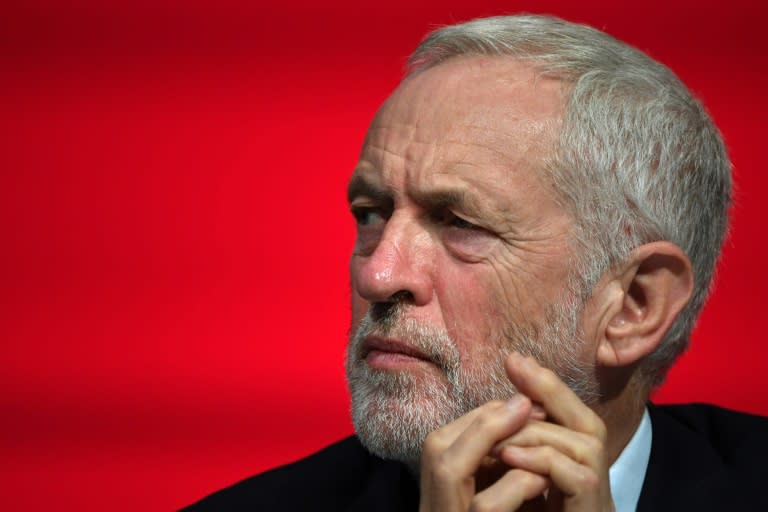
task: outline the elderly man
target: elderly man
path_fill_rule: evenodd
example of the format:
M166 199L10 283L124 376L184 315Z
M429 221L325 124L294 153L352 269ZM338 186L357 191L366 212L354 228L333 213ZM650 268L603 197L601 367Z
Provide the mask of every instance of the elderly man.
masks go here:
M352 327L347 366L356 435L304 460L237 484L198 503L198 509L495 511L528 510L755 510L768 505L758 481L768 454L768 421L707 406L655 407L646 399L687 344L695 319L705 302L726 229L731 187L729 162L720 135L700 104L668 69L636 50L592 28L542 16L513 16L477 20L435 31L411 55L409 73L375 116L348 188L349 207L357 223L357 239L351 261Z

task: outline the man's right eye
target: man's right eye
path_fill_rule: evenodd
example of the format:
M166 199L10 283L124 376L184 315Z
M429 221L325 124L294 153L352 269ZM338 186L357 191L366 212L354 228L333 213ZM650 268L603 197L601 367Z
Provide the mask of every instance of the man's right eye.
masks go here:
M375 226L383 223L385 219L380 209L376 207L352 207L351 210L356 222L359 227L370 226Z

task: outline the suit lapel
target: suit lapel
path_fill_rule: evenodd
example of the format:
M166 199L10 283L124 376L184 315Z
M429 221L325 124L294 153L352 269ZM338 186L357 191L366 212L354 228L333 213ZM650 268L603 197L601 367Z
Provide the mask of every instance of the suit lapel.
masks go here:
M706 436L667 412L664 407L658 407L648 404L652 427L652 444L649 462L637 509L638 512L648 512L690 510L703 510L695 507L702 506L706 509L716 509L716 503L727 501L728 493L725 488L728 484L726 469L723 461L713 448Z

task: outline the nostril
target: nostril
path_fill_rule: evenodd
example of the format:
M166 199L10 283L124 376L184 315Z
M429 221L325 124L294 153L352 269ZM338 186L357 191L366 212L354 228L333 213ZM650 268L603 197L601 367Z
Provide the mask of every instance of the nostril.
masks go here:
M384 335L388 335L393 327L401 321L403 317L405 303L405 299L393 300L385 302L375 302L370 305L369 315L374 324L379 328ZM408 296L413 297L408 291L395 293L393 296L404 297Z
M387 326L397 315L397 310L399 306L399 303L391 302L376 302L371 304L369 311L369 314L373 322L381 326Z
M387 301L373 302L370 306L369 313L373 321L385 324L396 319L401 311L404 304L414 302L414 297L412 293L406 290L402 290L392 295L391 295Z
M389 302L393 303L414 302L414 297L413 293L407 290L400 290L389 297Z

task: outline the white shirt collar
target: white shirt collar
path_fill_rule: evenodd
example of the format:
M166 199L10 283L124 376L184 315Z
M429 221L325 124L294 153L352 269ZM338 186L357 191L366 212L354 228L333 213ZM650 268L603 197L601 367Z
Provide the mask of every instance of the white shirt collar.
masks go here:
M609 477L611 492L616 512L634 512L637 506L649 460L652 441L652 427L647 407L641 419L640 423L632 437L619 456L609 470Z

